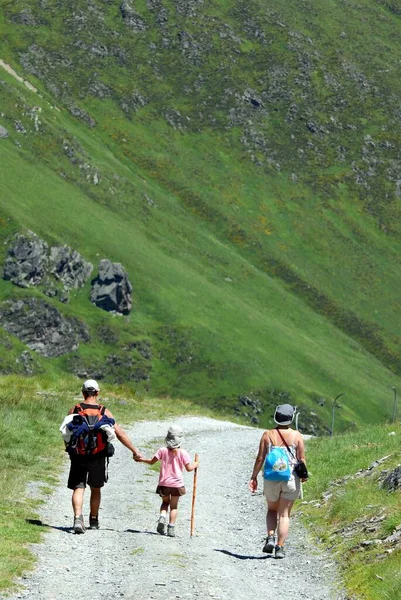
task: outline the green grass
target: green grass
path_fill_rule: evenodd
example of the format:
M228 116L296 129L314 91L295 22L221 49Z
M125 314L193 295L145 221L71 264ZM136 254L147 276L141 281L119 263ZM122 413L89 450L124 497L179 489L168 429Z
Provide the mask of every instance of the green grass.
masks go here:
M37 525L37 510L56 484L64 455L64 447L58 428L68 410L80 396L80 381L72 377L57 377L23 378L16 376L2 376L0 380L0 406L3 417L0 424L0 533L2 541L0 553L0 590L11 589L15 584L15 578L33 567L34 559L28 548L29 543L39 543L45 528ZM122 386L104 386L103 401L112 412L118 422L124 424L143 419L156 419L173 417L184 414L218 416L215 412L207 411L188 401L177 399L171 402L136 394ZM27 493L31 483L37 490L32 496Z
M312 533L339 564L341 574L350 596L362 600L374 600L379 597L397 600L401 598L399 573L400 549L395 549L388 543L364 545L360 543L376 540L383 540L394 532L401 522L400 490L390 493L380 486L380 474L398 466L401 446L401 427L399 422L386 426L372 426L351 434L322 439L315 439L308 442L307 457L311 477L304 487L306 505L297 505L303 519L310 527ZM359 471L368 469L374 462L388 456L387 460L365 477L354 477Z
M174 3L165 3L169 17L162 35L154 13L143 1L137 8L149 29L133 35L122 21L118 7L95 1L98 13L79 0L75 8L87 16L86 30L77 30L69 8L48 1L44 24L28 28L13 21L26 2L7 4L0 18L0 55L40 89L40 97L2 71L2 123L11 133L0 145L3 184L0 220L0 243L13 231L29 228L51 243L67 243L95 264L105 256L124 265L134 286L134 309L129 318L113 319L88 303L89 286L72 294L70 307L58 307L87 321L92 341L72 355L50 361L37 358L37 370L60 375L80 362L93 373L113 354L124 357L126 345L141 338L150 341L153 356L148 362L134 355L135 369L126 365L106 375L106 381L129 381L133 388L158 396L189 397L204 405L234 408L240 394L261 398L265 425L278 393L287 392L306 417L313 410L321 432L329 427L331 399L343 390L348 396L338 416L338 429L343 431L361 422L385 421L391 415L392 385L399 386L401 351L398 311L400 204L396 192L397 171L399 78L394 77L399 53L398 20L387 3L370 0L345 6L338 0L321 5L318 1L204 3L196 15L177 14ZM7 372L18 369L19 344L6 335L9 353L0 348ZM49 63L31 54L36 75L30 74L19 61L35 44L45 49ZM92 128L69 113L73 101L98 123ZM27 294L4 282L0 284L0 298ZM263 100L263 111L243 99L246 90ZM102 82L111 92L102 99L93 94L93 84ZM115 341L107 343L97 335L100 328L111 327ZM39 130L35 130L32 107L41 107ZM180 46L183 31L193 38L195 46ZM41 17L41 4L29 2L31 13ZM134 370L148 372L150 379L133 379ZM16 119L26 127L26 135L14 131ZM104 57L92 52L101 43L108 51ZM177 130L167 123L166 114L177 118ZM63 150L66 144L74 150L74 163ZM324 130L314 133L306 125L312 121ZM190 54L194 47L200 48L197 58ZM326 398L325 407L317 403L316 398ZM356 182L357 171L367 183ZM168 52L162 39L172 41ZM346 159L337 157L342 146Z

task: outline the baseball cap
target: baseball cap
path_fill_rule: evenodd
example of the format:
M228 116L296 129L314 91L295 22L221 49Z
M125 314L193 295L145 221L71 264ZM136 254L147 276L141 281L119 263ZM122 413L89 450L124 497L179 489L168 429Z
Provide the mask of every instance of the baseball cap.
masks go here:
M82 386L82 391L99 391L100 389L98 384L96 380L92 379L89 379L84 382Z
M295 413L295 409L292 405L288 404L284 404L276 407L274 416L274 420L277 424L282 425L289 425L292 421Z

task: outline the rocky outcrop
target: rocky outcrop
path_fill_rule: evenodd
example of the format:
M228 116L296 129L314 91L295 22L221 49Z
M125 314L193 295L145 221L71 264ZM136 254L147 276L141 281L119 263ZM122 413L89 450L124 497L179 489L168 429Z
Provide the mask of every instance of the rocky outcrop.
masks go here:
M17 234L8 251L8 256L5 262L3 278L10 281L20 287L26 288L32 286L36 286L40 284L45 274L48 261L48 245L34 234L31 233L27 235Z
M27 234L17 234L9 244L8 255L5 262L3 278L21 287L27 288L31 286L37 286L43 283L47 295L51 297L58 295L63 302L68 295L69 289L82 287L89 278L93 268L92 264L87 261L76 251L65 245L51 247L31 231ZM64 289L61 293L54 284L54 280L61 283Z
M46 357L56 357L75 350L79 347L79 342L88 342L89 334L85 325L76 319L63 316L56 308L42 300L35 298L27 298L19 300L9 301L0 304L0 325L9 333L16 337L30 348L39 354Z
M113 263L107 259L102 259L99 264L97 277L92 280L91 301L100 308L109 312L115 312L126 315L132 310L132 286L128 279L127 273L120 263Z
M82 287L89 278L93 268L92 264L83 259L81 255L76 251L65 245L63 246L55 246L50 249L49 266L49 271L69 289Z

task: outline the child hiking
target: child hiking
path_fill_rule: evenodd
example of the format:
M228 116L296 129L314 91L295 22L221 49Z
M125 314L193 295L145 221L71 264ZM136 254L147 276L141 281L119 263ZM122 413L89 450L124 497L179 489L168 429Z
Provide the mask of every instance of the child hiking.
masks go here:
M179 498L186 493L183 481L183 475L184 467L187 472L195 470L199 465L199 461L191 462L189 454L181 448L183 440L183 433L181 428L176 425L172 425L168 430L167 435L165 439L166 447L159 448L152 458L148 459L141 457L138 461L152 465L161 460L161 466L158 486L156 492L162 499L162 503L160 509L160 515L157 526L157 532L164 536L166 532L167 513L169 509L169 520L167 528L167 535L171 537L175 537L175 526L177 515L177 510Z

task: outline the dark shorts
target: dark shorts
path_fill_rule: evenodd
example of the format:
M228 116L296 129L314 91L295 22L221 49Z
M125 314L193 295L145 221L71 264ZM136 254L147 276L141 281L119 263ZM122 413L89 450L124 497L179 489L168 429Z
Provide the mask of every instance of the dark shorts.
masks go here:
M87 483L90 487L99 488L103 487L107 480L106 457L94 458L89 459L78 457L71 457L71 463L69 476L67 485L69 489L86 488Z
M179 488L166 486L157 486L156 493L160 495L159 496L163 497L172 496L182 496L186 494L186 490L184 486Z

